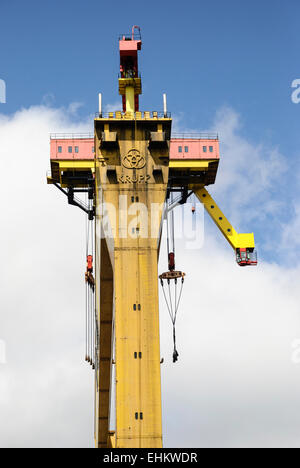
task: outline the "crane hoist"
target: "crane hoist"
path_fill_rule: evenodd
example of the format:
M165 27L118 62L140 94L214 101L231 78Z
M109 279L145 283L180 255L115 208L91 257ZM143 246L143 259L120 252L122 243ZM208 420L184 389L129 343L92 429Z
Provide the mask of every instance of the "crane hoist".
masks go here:
M99 109L94 118L94 133L77 135L55 134L50 136L50 152L51 174L47 180L66 195L69 203L85 211L93 236L93 245L87 247L87 266L86 275L88 312L87 321L87 343L86 358L95 370L95 443L98 448L110 447L121 448L139 447L162 448L161 365L159 327L158 255L160 249L166 202L171 203L174 192L180 198L179 203L184 205L191 193L200 201L234 251L239 266L257 265L253 233L243 234L236 231L205 188L215 182L219 161L219 139L217 134L184 135L171 133L172 120L167 108L164 94L163 111L140 111L139 96L142 92L142 84L138 66L138 54L142 46L140 28L134 25L131 34L119 37L120 69L118 82L122 105L120 110L108 112L102 111L102 96L99 94ZM168 271L160 275L160 282L173 281L182 284L185 274L175 269L174 251L170 249L168 257ZM173 361L178 358L175 342ZM176 317L176 301L173 311Z

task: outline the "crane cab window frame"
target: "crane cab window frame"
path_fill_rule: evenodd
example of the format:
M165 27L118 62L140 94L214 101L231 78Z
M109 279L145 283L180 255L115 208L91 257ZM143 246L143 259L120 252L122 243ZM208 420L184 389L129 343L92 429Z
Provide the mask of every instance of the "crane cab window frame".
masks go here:
M58 146L58 153L62 153L62 146Z
M203 146L202 149L203 147L203 152L206 153L207 151L207 146Z
M182 153L182 146L178 146L178 152L181 153Z
M68 153L72 153L73 151L73 150L72 146L68 146Z
M79 147L77 146L75 146L75 153L77 153L78 155L79 151Z
M209 146L209 152L212 153L213 151L213 146Z
M188 153L189 149L189 147L187 146L184 147L184 152L187 153Z

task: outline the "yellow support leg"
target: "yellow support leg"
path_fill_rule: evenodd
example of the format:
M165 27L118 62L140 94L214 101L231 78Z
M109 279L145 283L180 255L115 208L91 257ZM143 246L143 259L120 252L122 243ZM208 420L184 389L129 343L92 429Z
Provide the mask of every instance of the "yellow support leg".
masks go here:
M106 241L105 239L99 239L96 243L96 312L98 317L99 333L99 350L97 375L95 381L95 404L96 408L95 421L95 443L97 448L107 448L109 432L111 379L112 353L112 335L113 313L113 272ZM99 228L99 219L96 221Z
M116 426L109 429L115 429L115 434L111 433L103 422L103 431L100 440L104 442L105 430L108 437L108 445L118 448L162 448L161 380L160 369L159 303L158 296L158 248L163 207L166 195L168 179L168 147L158 151L159 156L166 154L162 161L149 146L149 128L152 132L154 121L146 120L138 126L133 118L110 124L110 130L118 133L118 138L114 146L106 148L106 143L103 139L103 130L107 122L95 121L95 134L97 153L95 174L97 197L96 216L102 218L102 226L110 225L104 233L113 272L113 292L114 311L113 315L115 355L115 394ZM106 380L106 372L100 369L100 387L105 387L101 380ZM109 321L101 301L100 316ZM163 124L165 131L170 129L170 120ZM107 412L105 396L99 396L101 410L101 397ZM123 225L123 214L128 224ZM157 221L153 223L153 212ZM106 297L106 291L101 292ZM97 246L100 239L96 239Z
M128 86L127 86L125 90L126 104L126 112L134 113L135 111L135 91L134 87Z

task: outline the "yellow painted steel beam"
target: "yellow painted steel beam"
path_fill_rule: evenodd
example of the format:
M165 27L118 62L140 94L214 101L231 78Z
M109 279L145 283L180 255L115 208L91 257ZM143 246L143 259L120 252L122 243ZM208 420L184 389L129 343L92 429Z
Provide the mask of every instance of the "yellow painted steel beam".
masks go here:
M121 95L125 95L126 93L126 88L129 86L134 88L135 95L136 94L141 94L142 92L142 85L141 78L140 78L134 77L136 78L119 78L119 94Z
M125 90L126 106L126 112L134 113L135 111L135 92L134 87L128 86L127 86Z
M199 200L204 206L206 210L226 239L233 248L233 249L242 248L255 248L254 233L242 234L236 232L236 231L228 220L224 215L214 200L205 188L200 189L194 189L195 194Z
M108 250L107 244L105 239L101 238L101 228L99 219L96 219L96 258L95 269L96 275L95 280L96 284L95 293L96 314L98 319L99 329L99 341L98 346L99 350L97 375L95 379L95 405L96 409L95 420L95 442L96 448L106 448L108 443L109 432L111 385L112 351L113 350L112 343L113 335L112 331L113 319L113 272Z
M95 164L93 160L55 160L56 163L58 163L60 172L61 171L68 170L76 170L93 169Z
M200 170L204 170L208 169L210 163L211 163L217 160L203 160L197 159L199 160L170 160L169 167L173 169L187 169Z
M115 431L109 431L108 440L108 442L107 447L110 448L115 448L116 446L116 444Z
M106 149L101 143L105 122L95 119L97 199L96 215L102 217L102 224L109 224L109 229L105 233L113 271L114 301L115 386L115 399L116 419L115 434L108 433L108 446L119 448L161 448L162 443L161 385L158 288L158 241L160 233L162 210L166 195L168 180L168 166L158 158L163 155L168 161L169 147L164 147L156 154L152 153L147 135L153 130L153 121L146 121L137 127L134 120L114 122L110 130L121 134L123 138L118 138L118 147ZM153 206L160 207L157 213L157 224L153 228L152 220ZM128 225L124 225L118 213L128 214ZM170 121L162 124L164 131L170 134ZM162 172L158 182L153 170L154 166ZM105 207L109 207L108 216L104 215ZM102 159L106 159L106 165L100 164Z

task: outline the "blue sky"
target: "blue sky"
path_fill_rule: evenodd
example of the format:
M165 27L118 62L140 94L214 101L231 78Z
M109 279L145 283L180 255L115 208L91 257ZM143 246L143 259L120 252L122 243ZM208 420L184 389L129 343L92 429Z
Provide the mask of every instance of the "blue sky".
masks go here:
M300 76L298 61L299 54L298 19L300 7L298 0L280 1L282 0L241 2L237 0L189 1L154 1L150 4L134 0L129 3L123 1L107 2L90 0L86 2L75 0L41 2L33 0L24 2L20 0L11 1L1 0L1 44L0 67L0 78L5 79L7 84L7 106L1 108L1 112L12 112L23 106L41 103L45 95L50 94L54 96L53 104L57 106L66 105L73 101L83 102L81 114L94 112L97 106L96 93L101 90L107 103L118 100L117 86L118 60L117 38L119 33L129 31L132 24L141 25L144 44L140 62L143 79L144 94L142 98L142 107L149 109L161 107L161 93L167 91L170 110L174 113L184 112L187 126L205 128L209 126L217 108L224 104L232 106L243 116L245 134L254 139L271 139L295 155L299 140L297 129L300 108L292 104L290 98L292 80Z
M117 40L119 34L129 32L133 24L140 25L142 32L143 46L140 61L143 83L142 109L162 109L162 92L167 92L169 109L174 117L180 118L180 127L184 129L205 130L214 126L216 112L225 106L234 110L239 116L239 135L255 145L263 144L266 151L274 147L286 158L281 168L282 176L272 186L273 196L281 198L277 186L287 185L285 192L291 200L297 192L297 178L300 138L298 130L300 106L291 102L291 82L300 77L298 23L300 6L298 0L241 2L237 0L189 1L154 1L150 4L134 0L129 3L118 0L114 2L68 0L63 2L15 1L2 0L0 38L1 45L0 66L0 78L5 80L7 87L7 103L0 106L0 111L5 114L11 114L23 107L27 108L33 105L46 104L56 108L67 107L74 101L82 104L72 119L80 121L97 110L97 92L102 91L104 104L114 104L119 100L117 82L119 61ZM255 230L258 239L263 236L265 220L250 225L246 221L242 228ZM284 221L293 216L293 206L289 202L281 212ZM280 228L277 214L271 221ZM222 131L220 135L222 153ZM271 259L265 251L265 258Z

